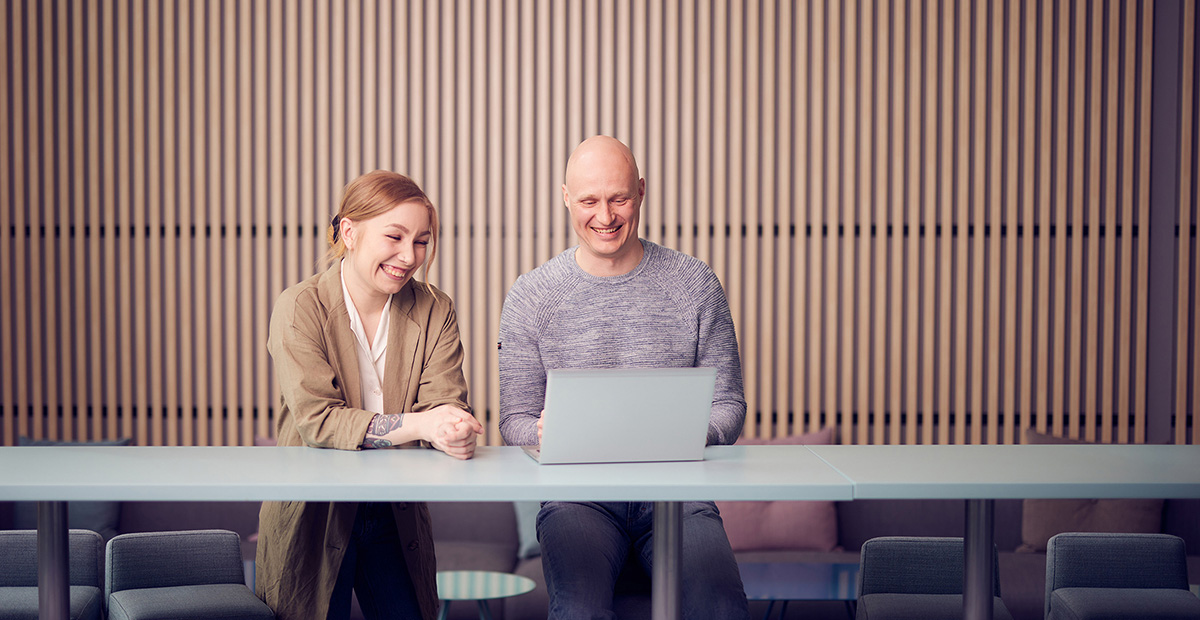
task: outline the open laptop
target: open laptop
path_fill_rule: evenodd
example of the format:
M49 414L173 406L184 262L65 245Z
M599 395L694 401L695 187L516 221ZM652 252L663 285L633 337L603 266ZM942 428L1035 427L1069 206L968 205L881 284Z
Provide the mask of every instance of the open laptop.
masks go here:
M561 369L548 371L545 404L542 445L526 447L525 451L542 464L690 461L703 459L716 375L716 368L639 368L635 369Z

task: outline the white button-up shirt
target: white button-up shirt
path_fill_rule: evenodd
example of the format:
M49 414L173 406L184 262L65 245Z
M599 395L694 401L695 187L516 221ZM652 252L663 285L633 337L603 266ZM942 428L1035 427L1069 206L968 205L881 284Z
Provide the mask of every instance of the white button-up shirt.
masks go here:
M368 341L363 323L346 286L344 274L344 259L342 265L341 281L346 306L348 311L351 328L356 338L361 381L361 390L364 400L364 409L380 414L385 413L381 383L385 372L386 352L389 328L389 313L392 296L390 295L385 303L373 341Z

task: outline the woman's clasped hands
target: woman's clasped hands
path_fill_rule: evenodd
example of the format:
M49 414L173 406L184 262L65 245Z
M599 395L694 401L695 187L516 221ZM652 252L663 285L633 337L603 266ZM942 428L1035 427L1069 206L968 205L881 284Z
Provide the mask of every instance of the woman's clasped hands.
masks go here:
M469 412L449 404L444 404L423 412L415 412L407 416L420 426L420 435L437 449L455 458L464 460L472 458L477 444L476 436L483 432L482 425Z

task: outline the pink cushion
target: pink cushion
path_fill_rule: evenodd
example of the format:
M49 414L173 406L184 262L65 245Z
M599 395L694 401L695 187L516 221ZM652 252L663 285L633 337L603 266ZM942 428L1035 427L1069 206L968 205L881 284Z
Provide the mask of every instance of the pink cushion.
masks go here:
M1023 503L1022 520L1022 545L1018 547L1017 552L1045 552L1049 538L1063 532L1157 533L1161 531L1163 504L1163 499L1025 499ZM1032 428L1026 428L1024 444L1081 444L1089 442L1039 433Z
M767 550L796 550L829 551L836 549L838 536L836 510L832 501L758 501L732 502L718 501L717 505L722 517L727 535L734 551ZM766 440L745 438L739 439L737 445L823 445L832 444L834 427L827 427L822 430L807 434Z

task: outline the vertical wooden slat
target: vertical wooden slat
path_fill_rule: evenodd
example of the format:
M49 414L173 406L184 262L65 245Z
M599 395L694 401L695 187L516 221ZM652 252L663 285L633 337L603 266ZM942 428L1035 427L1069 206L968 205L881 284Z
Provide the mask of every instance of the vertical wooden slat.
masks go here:
M320 9L324 7L323 0L301 0L298 39L302 42L298 56L300 64L300 124L303 138L298 142L300 173L299 178L298 214L291 231L299 258L296 270L285 282L285 287L298 281L315 269L317 258L315 248L325 236L329 221L334 215L338 205L326 182L325 167L321 165L327 155L322 149L328 147L324 140L327 129L327 51L323 45L326 30L317 24L326 22ZM406 99L400 96L397 100L397 131L404 129L406 116ZM403 163L403 149L395 148L394 153L397 170L405 170ZM403 57L405 45L397 45L396 68L404 67ZM307 234L312 234L316 243L306 240ZM314 224L315 228L309 233L307 227ZM397 144L404 144L398 139Z
M179 124L185 100L177 96L179 91L178 81L186 81L186 73L180 71L179 56L182 48L187 45L186 38L180 36L175 4L167 3L162 6L162 95L163 99L162 170L163 179L161 192L156 194L161 209L164 238L160 252L163 260L162 281L162 350L160 356L164 377L160 402L155 403L156 419L159 419L159 432L152 432L152 437L166 445L180 445L178 417L180 398L180 386L184 379L179 369L180 327L175 318L183 312L176 300L180 292L179 263L185 251L184 235L178 234L180 196L177 184L179 155L183 132Z
M1003 130L1005 138L1002 177L1004 181L1003 201L1004 215L1000 229L1002 234L1004 261L1003 270L1003 332L1001 336L1003 344L1002 365L999 374L1000 380L999 443L1014 443L1019 435L1019 414L1016 391L1018 383L1025 383L1017 374L1018 338L1024 338L1024 333L1017 332L1018 302L1017 284L1020 274L1018 270L1019 247L1027 244L1017 210L1025 204L1024 196L1019 195L1018 185L1019 173L1017 159L1019 140L1022 134L1019 121L1022 108L1019 96L1021 92L1018 69L1020 65L1021 53L1020 44L1021 40L1020 3L1014 0L1008 6L1005 42L1006 46L1005 59L1007 70L1004 80L1004 109Z
M1084 233L1084 177L1087 154L1084 150L1085 120L1084 108L1086 101L1084 88L1086 72L1083 67L1077 67L1071 77L1071 139L1069 155L1070 193L1069 239L1070 243L1068 299L1070 319L1067 323L1067 358L1071 360L1067 382L1067 434L1072 438L1079 438L1083 415L1080 395L1083 378L1081 371L1084 361L1081 357L1083 342L1083 315L1086 310L1083 306L1084 251L1086 240ZM1087 8L1085 3L1077 2L1073 7L1073 54L1075 58L1086 58Z
M198 117L202 127L207 129L204 142L200 151L205 160L208 183L199 184L197 211L203 214L203 243L199 244L200 251L197 281L210 289L200 299L207 298L206 318L197 322L201 329L197 339L198 375L198 445L219 445L222 441L221 429L214 424L214 415L220 404L219 385L222 368L215 353L221 351L215 322L220 315L220 296L212 289L220 274L214 262L220 254L221 219L216 206L221 198L220 148L221 140L219 115L221 108L222 72L220 46L221 25L219 4L215 2L208 5L208 14L205 21L207 42L204 48L207 73L204 88L206 104Z
M72 169L71 139L74 129L69 99L71 94L70 81L74 71L74 61L71 50L68 46L71 7L66 2L54 2L54 43L55 89L53 117L57 131L53 132L54 174L47 175L47 183L53 182L58 214L56 226L57 272L59 304L64 316L70 317L77 303L73 293L72 262L71 257L75 238L74 202L72 198L69 175L62 173ZM59 349L63 354L51 356L52 362L48 369L56 378L57 389L50 394L52 401L49 412L52 421L57 419L61 427L59 434L64 440L76 440L75 413L77 409L76 379L73 375L75 355L73 349L77 320L68 319L57 321Z
M711 128L713 126L712 153L726 153L728 149L728 133L721 128L728 127L730 121L727 91L716 85L727 85L729 77L729 22L727 18L728 0L714 0L712 80L714 91ZM729 236L727 232L728 210L714 205L713 214L713 225L714 237L711 265L724 284L728 295L733 286L728 250ZM728 172L729 158L714 158L711 176L711 192L717 202L728 202L729 191ZM803 113L805 102L804 96L796 96L798 118L804 118ZM805 409L795 400L791 410L797 415ZM798 62L798 71L804 77L807 65ZM806 208L802 203L797 203L797 210L802 218ZM794 322L801 338L804 331L801 323ZM635 85L641 83L637 78L638 67L642 63L635 63ZM807 126L801 122L799 129L802 137ZM807 142L799 141L799 149L802 153ZM802 382L800 378L793 374L793 383ZM793 307L797 308L804 302L797 299ZM797 80L797 86L807 81L802 77ZM634 115L635 128L639 125L638 115ZM796 364L796 373L804 364ZM801 25L798 32L805 32Z
M825 285L826 221L825 206L828 202L825 190L825 155L822 151L819 156L810 159L809 196L809 213L811 229L809 259L809 282L810 300L807 309L810 313L810 342L807 348L809 413L814 416L824 416L822 426L834 424L833 412L826 409L822 394L825 386L822 370L826 365L824 341ZM814 69L810 74L811 110L812 117L823 121L812 123L810 139L813 145L824 145L826 138L826 126L824 120L827 113L825 77L827 20L823 3L814 3L811 7L812 62Z
M860 89L856 98L856 113L858 117L857 141L856 184L860 189L852 206L858 210L860 259L858 263L857 282L857 346L855 350L855 396L854 410L858 417L853 440L843 435L841 443L868 444L872 406L871 395L872 391L871 368L872 316L878 312L871 285L876 257L876 236L873 232L872 200L877 192L873 184L872 165L872 151L878 132L873 123L875 106L875 64L877 51L875 47L875 6L872 1L862 4L862 12L855 26L859 33L858 39L861 52L859 59L861 66L858 81Z
M939 4L931 1L925 5L925 21L922 40L924 44L923 57L923 108L920 134L924 137L921 156L917 161L921 176L922 198L922 213L920 229L921 247L921 324L922 340L920 352L920 398L918 408L922 419L920 444L934 444L935 420L935 379L937 375L935 340L938 311L935 294L938 287L937 252L937 191L936 177L938 161L937 148L939 133L937 125L938 49L938 36Z
M1120 6L1111 1L1107 6L1107 33L1103 47L1107 69L1104 88L1106 102L1104 135L1107 140L1104 163L1103 218L1103 252L1102 297L1099 303L1103 314L1100 332L1098 382L1101 392L1099 396L1100 440L1105 443L1112 443L1114 425L1120 422L1113 408L1113 372L1115 362L1114 337L1117 315L1122 307L1114 294L1118 281L1116 271L1117 264L1118 208L1116 191L1118 142L1118 110L1119 26Z
M139 434L144 438L141 445L163 445L163 395L165 382L163 353L164 341L164 317L163 276L164 252L163 209L168 204L163 198L162 178L165 170L162 164L164 154L160 126L162 114L160 99L163 89L161 60L163 53L162 24L158 5L150 5L147 12L147 19L141 30L146 36L146 60L148 64L146 86L148 112L143 118L148 118L148 153L142 167L145 180L143 186L146 197L143 207L146 227L139 226L139 231L145 231L148 236L144 258L148 277L141 290L148 300L148 338L144 338L138 350L147 353L139 355L140 360L148 360L147 373L139 383L149 385L149 394L143 389L141 403L142 417Z
M1002 415L999 409L1000 376L999 370L1002 347L999 330L1001 323L1000 274L1002 239L1000 228L1002 217L1001 191L1002 141L1000 134L1003 106L1002 57L1003 21L1001 4L992 1L979 17L981 54L980 65L988 77L986 86L980 86L983 95L976 104L989 107L984 115L986 127L981 137L986 136L986 151L981 151L985 159L981 159L983 169L977 180L985 186L980 195L984 200L979 218L975 220L976 242L983 246L977 255L984 264L976 266L976 271L986 282L986 286L980 284L979 288L986 296L979 314L983 321L978 330L982 337L978 343L985 348L980 358L983 362L983 385L977 384L983 394L983 409L973 412L974 420L986 428L985 443L993 444L998 442L998 429Z
M436 283L453 298L460 298L461 283L458 278L460 257L460 244L454 241L446 243L465 222L461 215L464 204L459 199L459 186L454 182L456 149L454 140L456 111L453 103L457 101L455 38L456 16L454 3L446 3L441 8L441 14L438 20L441 27L438 56L440 67L436 74L440 104L444 109L440 117L440 126L435 144L439 161L438 198L441 202L442 230L438 241L441 245L434 263L440 273Z
M1102 197L1100 193L1100 130L1102 94L1100 87L1102 82L1101 65L1103 54L1101 46L1103 3L1091 3L1088 31L1091 40L1087 71L1089 90L1087 94L1088 109L1087 120L1087 187L1084 195L1087 207L1086 219L1078 223L1083 229L1083 238L1086 245L1086 287L1083 300L1086 310L1084 349L1082 384L1084 392L1081 424L1084 430L1084 436L1089 442L1096 439L1096 419L1104 413L1098 410L1097 378L1099 356L1097 336L1099 296L1099 257L1101 221L1100 212Z
M661 242L668 247L682 250L685 236L680 229L682 222L679 206L680 167L679 136L680 113L662 114L652 155L660 163L653 166L659 186L657 207L662 214L660 223L666 226ZM663 45L662 63L654 65L660 71L662 87L660 109L680 110L680 104L680 28L665 25L679 23L680 0L659 0L663 21L659 24ZM742 361L747 380L747 403L756 400L752 387L757 380L757 361L752 337L742 346L748 353ZM757 90L757 54L751 49L747 49L747 76L748 88ZM746 110L748 128L757 126L757 108L751 107ZM746 131L747 151L754 154L757 149L749 143L757 135L752 131ZM754 201L748 199L744 204L747 213L752 214L758 209ZM744 316L748 322L747 326L753 330L755 313L747 311ZM757 32L757 24L748 23L748 32ZM756 13L748 7L747 14L753 17ZM754 175L753 171L747 169L747 175ZM743 284L748 284L752 281L748 277ZM755 187L753 183L747 183L748 188ZM754 405L750 404L750 412L754 411ZM755 261L747 260L750 267Z
M223 232L220 243L221 257L214 261L215 272L220 274L221 289L218 296L224 303L220 316L231 317L239 316L237 300L243 278L238 277L238 267L241 260L242 241L238 230L240 206L248 202L243 200L238 164L246 159L243 154L244 132L238 131L238 120L246 116L247 98L242 94L249 85L244 76L247 54L240 49L240 43L246 39L237 35L245 17L239 13L246 4L227 0L222 12L224 19L221 30L229 35L222 38L222 113L220 117L223 131L220 140L222 191L220 203L217 207ZM224 435L218 445L239 445L238 388L240 380L238 364L220 363L219 385L215 391L220 407L213 410L219 419L224 418ZM220 331L224 337L219 346L220 358L232 358L240 352L239 329L226 326Z
M88 248L95 245L89 232L87 213L87 182L82 180L90 166L85 147L87 143L85 113L87 103L85 75L89 75L85 69L85 48L82 44L74 43L68 47L71 55L71 90L72 94L69 148L61 147L70 152L70 175L76 182L72 184L70 200L73 206L73 270L74 295L71 308L75 314L73 359L74 401L76 420L75 438L89 440L89 414L95 401L88 379L88 333L96 330L85 328L82 319L88 297L86 279ZM84 36L84 3L71 3L71 39ZM8 390L0 390L0 408L7 412L10 399ZM7 168L6 152L0 148L0 167ZM4 215L0 215L0 239L5 237ZM0 103L0 125L7 117L4 105ZM0 328L0 348L6 345L4 330ZM6 130L0 130L0 143L7 144ZM0 52L0 67L6 67L5 52ZM8 187L6 177L0 173L0 186ZM6 47L5 34L0 33L0 47ZM0 256L8 256L4 251L5 243L0 241ZM11 433L10 426L6 423L3 427L5 436ZM0 97L6 97L6 87L0 87ZM0 291L8 291L6 287L0 284Z
M13 307L15 303L0 304L0 384L0 441L6 446L15 445L15 412L20 401L15 388L16 356L14 314ZM13 118L14 111L8 104L15 88L12 78L0 80L0 196L15 205L11 194L13 181L10 169L19 152L16 148L16 136L10 132L8 119ZM13 264L12 251L17 232L12 228L13 208L2 208L0 212L0 259ZM6 20L6 27L0 27L0 66L7 72L11 68L9 50L13 42L9 35L8 23L12 23L13 3L5 3L4 8ZM6 295L14 295L14 270L4 269L0 271L0 290ZM16 54L20 54L20 46L13 45Z
M1036 375L1035 401L1033 407L1036 418L1035 430L1043 433L1047 431L1052 405L1049 381L1051 370L1049 365L1050 345L1050 310L1052 303L1050 296L1052 219L1053 206L1050 195L1052 162L1051 139L1052 135L1051 118L1052 87L1051 80L1054 57L1054 3L1040 3L1041 30L1038 36L1039 52L1037 63L1039 77L1037 126L1038 142L1037 222L1037 245L1038 260L1037 283L1037 348L1035 361Z
M809 163L812 159L810 148L810 60L811 47L810 3L800 3L796 8L797 55L795 64L797 76L792 88L797 136L792 174L795 179L795 229L796 249L793 255L793 283L791 292L794 357L790 375L793 388L790 408L794 419L800 417L800 426L806 431L818 424L819 420L804 420L806 410L816 418L816 411L806 409L806 402L810 402L810 384L806 382L808 359L809 322L806 320L809 294L808 249L812 239L808 234L811 201ZM722 100L718 99L714 116L714 126L720 126L724 108ZM719 55L715 63L719 70L714 80L715 85L722 83L724 63ZM713 142L715 152L721 152L723 145L723 132L718 132ZM725 243L717 242L715 261L719 260ZM724 209L717 209L714 218L718 224L723 220ZM718 183L722 183L721 175L714 173L714 190ZM725 20L716 19L718 31ZM718 226L717 235L724 234Z
M250 204L243 202L241 210L243 243L246 250L241 257L253 265L253 279L243 276L240 301L242 325L246 331L241 335L243 372L241 405L242 409L240 445L254 445L255 436L264 435L258 418L267 419L267 394L265 337L268 313L261 309L271 307L274 297L270 292L268 270L275 240L269 228L270 220L268 214L279 200L279 194L267 194L276 178L276 164L267 157L272 135L278 135L281 109L269 116L267 111L278 72L272 71L269 64L268 43L281 40L277 34L268 38L268 3L264 1L243 9L243 16L252 22L242 25L252 49L252 73L246 78L249 87L244 95L250 98L251 105L244 111L252 117L244 121L254 127L254 132L244 131L245 136L254 136L248 154L253 164L242 166L243 196ZM242 263L244 273L250 272L249 265ZM245 174L246 169L254 170L254 174Z
M116 213L114 232L117 239L117 261L110 269L110 281L118 284L116 301L117 319L114 326L118 331L117 339L121 372L119 377L118 410L112 413L119 415L122 436L140 442L140 438L134 434L134 415L132 371L134 367L133 352L133 303L134 293L129 279L117 279L133 265L133 207L137 198L132 178L135 173L131 142L132 134L136 133L133 114L130 99L142 100L142 93L132 91L131 76L134 66L130 48L132 37L118 37L116 61L117 162L115 203L109 203ZM130 2L118 2L117 28L121 32L131 32Z
M939 281L937 321L938 326L937 379L937 444L950 444L953 362L952 351L954 264L954 249L957 242L954 232L954 143L954 87L955 79L954 70L957 57L954 27L957 19L957 2L944 3L940 29L942 54L938 101L938 204L939 208L938 225L938 252L935 260L939 266Z
M797 203L792 172L795 156L789 140L780 140L772 146L777 155L774 193L780 207L777 214L779 230L778 257L774 258L778 270L777 281L781 286L775 293L775 335L771 367L774 372L775 396L772 406L776 416L773 436L784 436L801 432L802 422L791 407L791 395L798 387L790 384L791 346L797 326L790 321L790 303L793 285L792 262L795 249L801 236L799 230L792 234L793 212ZM793 27L793 4L782 2L774 21L778 36L778 80L773 106L780 136L791 136L793 125L793 61L798 55ZM707 130L698 132L698 158L706 164L698 167L697 180L708 178ZM709 222L708 209L701 209L699 247L706 256L711 234L707 232ZM712 95L706 82L698 94L701 118L707 118L707 100ZM709 23L703 21L699 38L702 42L708 40ZM702 12L703 20L709 19L706 6ZM706 129L709 124L701 123L697 129ZM702 62L701 77L706 74Z
M1034 165L1039 155L1044 159L1049 149L1039 149L1035 141L1038 116L1036 81L1044 68L1037 55L1039 34L1036 30L1038 5L1032 0L1026 0L1022 2L1020 22L1014 21L1023 25L1024 37L1020 66L1015 70L1021 81L1021 98L1019 164L1020 244L1020 341L1017 354L1021 362L1014 360L1013 371L1019 386L1014 413L1020 414L1020 424L1016 430L1015 443L1022 443L1022 429L1033 427L1033 417L1040 412L1034 401L1035 378L1044 375L1044 366L1036 363L1035 339L1045 328L1045 322L1036 322L1038 334L1034 333L1034 314L1037 308L1034 302L1034 285L1045 278L1035 270L1035 249L1045 236L1045 232L1037 233L1035 191L1039 188L1038 179L1044 185L1046 180L1035 178Z
M893 72L891 110L891 166L889 173L890 214L887 220L890 238L889 321L888 332L890 336L889 367L889 443L896 444L902 443L903 419L905 403L904 396L908 374L904 366L905 336L904 315L907 283L905 278L906 264L904 258L905 245L904 230L906 201L904 160L906 156L906 113L909 106L905 98L907 80L903 79L906 57L907 35L905 23L910 0L903 0L893 3L894 12L891 23Z
M1114 353L1117 359L1115 414L1118 422L1115 440L1119 443L1129 443L1131 374L1133 351L1131 333L1136 317L1143 314L1132 293L1133 267L1135 228L1133 194L1133 171L1138 152L1134 141L1136 88L1135 75L1137 52L1137 6L1133 3L1119 3L1121 14L1116 20L1124 26L1122 50L1122 99L1120 177L1120 288L1118 299L1122 300L1122 316L1118 323L1117 344Z
M270 115L270 130L264 145L269 163L268 181L260 184L258 196L266 205L266 214L259 222L260 234L266 235L266 258L265 281L260 285L258 299L262 300L256 311L256 331L258 338L256 365L255 437L273 437L270 413L277 401L275 377L271 371L270 358L263 343L269 336L269 309L273 307L275 298L290 282L285 283L285 209L290 211L294 200L295 178L288 178L295 169L295 146L290 137L296 122L295 78L298 59L293 46L297 9L295 4L289 3L285 10L283 0L273 0L263 11L270 18L264 17L256 36L269 37L264 69L269 77L267 95L256 112L261 118L267 115L268 104L283 110ZM293 96L284 96L285 73L290 78L286 82L293 91ZM286 56L292 62L283 63L285 46L289 48Z
M148 368L146 356L139 353L146 351L148 342L146 330L140 320L135 322L134 317L146 316L148 260L145 254L147 246L146 233L147 199L146 189L148 160L145 147L148 129L145 123L148 94L146 79L146 33L145 14L141 7L134 7L130 2L132 29L130 33L130 72L132 91L122 91L130 94L129 121L132 142L126 144L129 149L126 161L130 167L130 175L126 177L131 183L127 200L132 202L128 220L127 262L122 263L133 268L132 295L126 307L129 311L122 323L133 335L125 340L129 348L126 359L134 362L124 368L134 371L125 380L125 401L128 406L126 419L133 421L136 445L149 445L147 400Z
M814 234L820 234L820 244L813 254L818 260L813 272L819 276L816 286L820 293L815 309L820 305L820 321L813 323L821 328L816 340L822 370L818 393L820 397L820 409L826 416L826 425L831 426L837 424L838 406L837 382L838 362L838 327L837 312L839 279L837 278L839 241L837 232L841 219L841 206L838 193L841 164L840 144L843 137L840 133L841 41L840 6L825 7L818 24L825 42L822 46L825 68L821 80L821 99L818 108L825 121L817 139L825 144L825 156L814 177L818 182L820 200L814 204L820 219L814 222ZM843 421L840 432L846 434L847 426Z
M872 307L874 318L873 377L872 427L871 443L882 444L887 442L885 423L890 403L887 347L891 341L887 331L888 317L892 314L888 298L888 253L891 229L888 225L889 188L888 179L889 148L892 138L888 122L891 98L891 3L877 3L878 14L873 27L877 44L875 48L879 61L875 79L878 86L874 103L874 122L876 129L872 151L876 154L873 165L874 229L873 254L875 277Z
M487 88L486 121L489 127L501 127L501 105L503 90L500 82L502 51L502 22L497 12L501 9L493 3L488 3L485 34L487 54ZM487 187L492 188L492 195L499 190L504 169L501 164L503 156L502 144L498 136L491 135L487 141L486 180ZM502 278L501 249L500 241L488 238L487 247L487 276L489 282L502 282L501 291L507 291L512 282ZM490 199L487 203L486 223L493 230L499 227L502 217L501 201ZM491 313L488 322L488 334L497 334L499 330L499 313ZM497 352L489 348L489 368L498 368ZM498 410L499 405L498 392L494 392L488 405ZM569 92L579 93L576 89Z
M767 258L774 250L773 232L769 230L774 223L774 210L770 208L771 201L760 193L760 188L774 186L773 176L764 168L774 164L774 159L767 156L766 147L771 142L755 129L770 119L769 110L760 107L769 100L766 91L769 80L760 79L762 71L774 70L767 50L774 48L774 31L755 5L746 8L746 41L745 68L745 91L765 95L757 102L749 101L745 110L745 163L746 167L745 198L745 250L743 280L745 295L743 342L745 354L742 365L746 372L746 432L753 437L768 437L770 412L764 404L772 402L762 379L770 376L761 369L768 366L770 343L761 341L760 335L768 331L770 323L770 303L754 303L749 300L758 300L758 282L772 282L774 277L774 257ZM758 416L762 414L762 427L758 426Z
M11 363L15 376L15 412L18 436L28 436L30 432L30 419L31 386L28 348L24 345L28 331L27 250L28 198L25 192L26 181L23 174L17 173L10 178L11 195L13 214L11 223L13 227L12 258L13 270L12 287L15 310L12 323L5 323L12 326L12 348L16 351ZM27 95L34 90L28 86L30 82L29 69L26 63L27 47L32 47L29 33L36 32L36 28L12 28L13 41L11 67L15 86L12 101L13 132L11 136L13 159L20 157L32 162L37 148L26 147L25 130L29 127ZM22 4L13 4L11 8L11 22L15 24L28 23L31 8Z
M1186 443L1186 420L1189 408L1189 354L1191 350L1189 334L1191 326L1192 258L1192 181L1193 101L1194 33L1191 28L1183 28L1180 77L1179 103L1181 112L1179 116L1179 152L1178 223L1177 282L1176 339L1174 437L1176 443ZM1185 3L1183 24L1192 24L1192 3Z
M517 182L519 195L528 198L520 201L520 213L519 222L526 223L534 221L540 193L535 186L535 168L531 165L518 166ZM518 61L523 68L535 67L534 5L532 1L521 2L519 18L519 31L531 35L521 38ZM531 106L521 106L519 146L520 150L519 161L528 162L533 161L535 135L535 109ZM517 272L524 272L535 267L535 256L534 235L522 235L518 255ZM533 101L535 96L534 71L521 71L519 101ZM601 73L613 73L611 62L605 62L608 68ZM600 78L610 82L612 78Z
M919 412L918 395L920 379L918 328L922 322L919 308L921 275L920 258L920 227L921 223L920 166L921 129L920 124L920 75L922 64L921 0L909 0L905 47L907 80L905 86L907 97L905 108L906 123L905 138L906 151L903 168L903 215L895 223L905 258L903 295L896 300L903 305L904 339L903 396L905 420L904 431L904 443L917 444Z
M1067 303L1065 299L1067 266L1068 261L1067 178L1068 165L1067 154L1067 143L1069 124L1067 113L1070 74L1068 70L1068 55L1070 39L1070 3L1055 3L1057 29L1054 38L1057 43L1057 81L1055 91L1056 106L1054 117L1055 136L1054 141L1054 215L1051 228L1054 237L1053 318L1053 340L1050 346L1053 353L1053 360L1049 368L1051 373L1052 399L1048 411L1054 416L1050 431L1057 436L1062 436L1066 412L1063 408L1069 380L1064 371L1066 334L1066 317Z
M954 444L966 443L965 435L967 412L967 339L968 317L966 301L968 297L967 288L969 203L968 199L969 151L968 141L969 117L970 36L971 4L965 2L957 7L963 9L958 17L958 30L956 43L957 89L955 120L955 149L954 158L955 212L952 232L954 239L955 284L954 315L955 348L953 357L955 370L953 407L954 433Z
M842 22L845 38L842 49L845 78L843 85L846 114L842 120L842 136L846 147L840 159L840 184L842 191L841 207L844 233L839 236L842 252L843 275L840 286L842 294L841 313L847 318L842 322L839 360L841 389L839 397L842 420L840 436L848 439L855 436L856 414L861 411L865 418L865 409L856 408L856 389L863 390L866 384L858 384L856 375L857 359L855 342L869 338L869 331L861 329L865 315L859 314L860 321L851 320L857 313L849 311L864 303L861 266L869 256L865 236L858 233L864 223L858 215L862 202L857 193L860 155L859 119L865 117L859 107L860 99L858 87L861 80L858 69L860 61L859 13L855 4L847 4Z
M202 55L199 50L203 24L198 8L191 7L193 13L189 14L189 6L180 6L179 87L180 115L177 126L179 135L179 188L178 195L180 219L179 280L184 283L179 288L179 378L179 441L181 445L196 445L194 440L196 406L195 393L195 377L197 366L194 362L196 335L201 323L197 320L193 297L197 287L191 284L198 281L195 277L195 256L200 232L196 224L196 204L193 191L194 173L202 159L197 148L199 129L194 112L203 100L203 96L197 96L193 87L202 74Z
M51 97L44 105L49 120L45 140L48 150L47 164L50 169L45 178L46 191L52 193L57 212L53 235L46 238L55 240L48 255L53 262L56 285L47 290L47 307L60 308L68 318L75 303L71 295L70 258L72 226L70 191L68 176L57 172L70 170L70 118L67 112L69 92L70 53L67 47L69 16L66 3L54 2L43 10L53 13L53 19L47 20L46 31L53 34L49 47L55 51L43 63L52 67L52 73L44 79ZM71 366L72 320L59 320L56 325L48 325L47 340L54 339L56 346L47 345L47 351L61 351L66 354L50 355L47 365L48 383L47 408L52 434L66 440L74 440L74 380ZM56 127L57 131L48 130L50 126ZM50 303L55 296L58 302Z
M828 409L840 415L840 437L853 437L853 354L854 322L841 320L845 308L853 307L856 289L854 285L855 269L854 255L858 244L854 233L856 204L853 191L853 158L857 127L851 114L842 114L844 106L850 106L857 100L854 87L856 64L854 50L856 43L852 28L856 13L852 4L834 8L830 13L830 126L835 136L830 142L829 157L834 166L829 175L831 215L829 226L831 244L827 269L829 288L827 334L827 395Z
M28 231L28 271L18 271L25 276L25 295L20 298L28 319L19 323L23 327L27 325L21 346L29 348L29 409L27 415L31 417L33 437L47 437L45 426L45 376L42 346L35 346L44 337L43 313L38 311L44 304L44 277L35 278L31 274L44 274L42 255L45 249L43 225L44 207L48 199L42 186L44 159L51 151L43 145L39 120L44 114L39 103L52 98L38 88L45 71L40 66L40 60L50 55L43 47L49 44L49 37L39 27L41 3L26 7L27 34L30 53L26 59L25 74L25 121L29 131L26 139L28 174L25 192L17 204L25 213L25 225Z
M1141 80L1140 89L1141 97L1138 133L1141 139L1137 149L1139 167L1137 177L1138 196L1135 204L1140 205L1138 216L1138 237L1137 262L1139 266L1137 294L1137 303L1140 319L1134 330L1135 336L1136 377L1133 397L1135 426L1131 443L1145 442L1145 422L1146 378L1142 370L1146 367L1148 319L1144 310L1148 308L1148 272L1149 234L1150 125L1152 82L1152 72L1154 13L1152 4L1144 1L1141 5L1141 18L1142 26L1140 55L1142 62L1140 70Z
M777 209L779 198L776 192L776 173L777 167L775 134L767 132L754 132L762 134L758 150L760 154L760 177L757 185L760 189L758 252L754 259L759 266L762 287L751 284L751 295L758 300L758 339L761 345L759 361L757 406L750 413L757 412L762 416L761 436L774 436L771 416L780 410L778 387L774 384L775 350L786 343L786 338L776 322L775 307L768 293L778 281L775 261L779 255ZM776 126L775 96L776 54L776 7L769 3L762 6L760 49L762 78L760 88L762 110L758 126ZM681 163L680 203L683 208L681 220L685 227L685 239L694 239L695 235L690 231L695 222L685 205L694 204L695 196L687 187L695 182L694 176L686 171L694 167L694 158L689 154L683 157ZM680 135L689 136L681 144L684 155L696 148L690 136L694 135L690 123L684 125ZM694 252L696 244L690 243L684 246L684 252ZM685 56L695 53L685 49Z
M969 407L962 422L970 426L970 443L977 444L983 441L982 427L986 390L983 371L985 363L984 324L986 317L984 280L985 252L989 246L984 230L987 205L985 201L986 175L985 147L987 143L986 111L987 39L987 4L982 0L978 0L974 3L975 13L975 29L971 41L973 52L971 60L976 76L973 82L970 142L971 164L967 179L970 185L970 220L966 222L968 241L971 251L970 263L971 285L969 299L973 302L969 310L970 324L970 383L966 387L969 393Z

